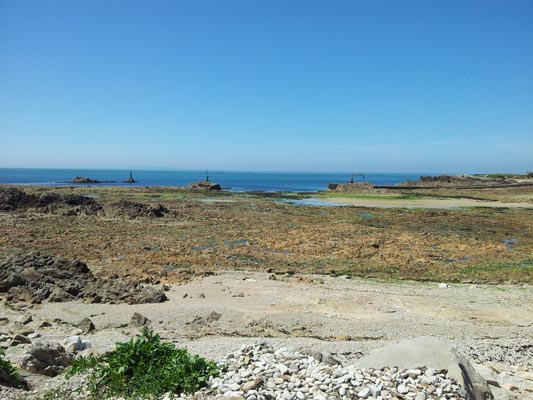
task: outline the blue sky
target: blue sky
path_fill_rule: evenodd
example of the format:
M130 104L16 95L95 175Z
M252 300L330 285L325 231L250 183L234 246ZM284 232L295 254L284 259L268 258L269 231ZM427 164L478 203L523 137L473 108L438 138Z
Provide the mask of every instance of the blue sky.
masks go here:
M189 1L82 0L0 0L0 167L168 168L173 169L325 171L524 172L533 168L533 1L405 0L331 1L295 0Z

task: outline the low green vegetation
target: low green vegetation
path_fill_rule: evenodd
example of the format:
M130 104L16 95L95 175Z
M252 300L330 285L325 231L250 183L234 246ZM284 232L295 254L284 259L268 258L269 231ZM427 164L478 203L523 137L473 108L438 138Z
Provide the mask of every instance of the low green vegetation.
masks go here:
M17 370L5 356L4 350L0 349L0 384L6 384L13 387L19 388L24 386L21 378ZM3 382L4 379L7 382Z
M533 177L533 173L529 172L525 173L527 174L506 173L485 174L477 174L474 176L488 177L486 178L499 179L512 178L516 179L523 178L529 178Z
M142 334L126 342L116 344L116 349L111 352L98 357L94 356L82 357L76 359L66 375L70 377L75 374L88 373L88 389L92 396L96 397L109 398L119 396L130 399L137 398L147 399L160 397L166 393L178 394L183 393L192 393L207 385L209 377L218 375L217 365L212 361L208 361L196 355L190 355L186 349L176 348L174 344L161 341L160 336L145 328Z
M415 200L423 198L424 196L420 194L408 194L386 195L367 194L359 193L353 193L331 192L322 192L312 197L338 198L348 198L361 199L384 200Z

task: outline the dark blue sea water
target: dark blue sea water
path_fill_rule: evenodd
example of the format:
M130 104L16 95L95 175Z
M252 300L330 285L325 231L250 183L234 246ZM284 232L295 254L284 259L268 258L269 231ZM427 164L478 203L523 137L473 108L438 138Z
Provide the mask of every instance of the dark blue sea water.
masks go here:
M133 176L138 182L134 184L123 183L129 176L130 170L82 169L22 169L0 168L0 184L46 185L53 186L76 185L67 182L77 176L81 176L102 181L116 181L114 182L96 184L100 186L183 186L206 178L206 171L141 170L133 170ZM313 192L327 189L328 183L347 183L350 178L350 172L329 173L255 172L209 171L209 180L218 183L225 189L236 191L262 191ZM416 180L422 175L432 175L419 173L365 173L365 181L380 185L392 185L408 179ZM362 177L356 175L356 181L361 181Z

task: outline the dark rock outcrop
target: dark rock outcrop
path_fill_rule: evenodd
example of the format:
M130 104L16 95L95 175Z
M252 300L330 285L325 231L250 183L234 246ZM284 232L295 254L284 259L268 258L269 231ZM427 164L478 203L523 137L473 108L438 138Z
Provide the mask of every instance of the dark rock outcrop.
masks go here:
M0 188L0 211L7 211L26 210L32 208L47 212L51 211L57 208L65 207L69 208L71 212L78 213L83 212L87 214L94 214L103 207L93 199L86 196L73 194L64 196L60 194L52 192L44 193L40 195L33 194L29 194L17 188L11 188Z
M204 180L202 181L195 182L188 184L187 188L191 190L213 190L217 191L222 189L220 185L220 184L209 182L211 181Z
M86 177L76 176L73 180L68 183L87 184L89 184L102 183L103 181L93 179Z
M64 302L79 299L92 303L125 303L134 304L163 302L167 299L163 291L148 286L144 286L137 282L132 282L120 279L106 280L97 279L90 271L86 264L78 260L70 260L62 258L56 258L36 252L24 255L17 255L9 258L0 263L0 293L7 293L7 299L13 301L24 301L32 303L40 303L45 300L56 302Z
M157 205L150 205L126 200L122 200L105 206L105 211L106 215L112 217L120 216L129 218L146 217L162 217L169 212L167 208L159 204Z

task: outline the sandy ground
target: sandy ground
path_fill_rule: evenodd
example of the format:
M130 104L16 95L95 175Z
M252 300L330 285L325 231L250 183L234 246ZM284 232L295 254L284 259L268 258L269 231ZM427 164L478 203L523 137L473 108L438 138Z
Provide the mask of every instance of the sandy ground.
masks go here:
M335 197L319 199L325 202L362 207L372 207L403 208L425 208L448 209L460 208L477 207L504 208L533 208L533 204L509 202L491 201L478 200L463 198L454 199L450 198L446 199L421 199L407 200L396 199L390 200L385 197L382 199L375 199Z
M435 335L463 345L485 340L505 341L530 338L533 331L533 291L530 285L496 286L472 285L454 285L440 289L436 283L392 282L326 277L280 277L273 281L268 274L233 272L209 277L171 288L167 293L170 301L160 304L130 305L87 304L76 302L37 305L24 312L33 315L32 325L38 326L41 321L61 320L66 323L53 323L52 328L36 328L43 336L43 340L57 340L77 331L71 326L87 316L96 324L97 331L88 335L98 351L111 349L115 341L131 336L138 329L128 325L134 312L138 312L151 319L153 327L165 338L184 345L205 356L215 357L227 354L248 340L252 341L259 337L269 337L278 342L296 346L307 345L339 355L346 360L357 358L368 349L396 340L426 335ZM218 321L207 318L213 311L220 314ZM9 314L15 311L3 310Z
M21 315L31 315L33 319L28 325L43 336L33 341L62 342L66 337L79 334L93 344L89 351L100 353L114 349L115 342L128 340L141 329L131 324L132 314L137 312L149 318L153 328L161 337L202 356L220 359L244 346L265 338L276 348L283 346L295 350L309 349L330 353L345 365L354 362L375 348L403 339L429 335L447 339L474 361L500 373L497 377L501 384L514 385L525 394L519 399L529 399L528 387L533 387L533 291L531 285L474 285L458 284L440 288L438 283L391 282L340 277L290 276L243 272L226 272L172 287L166 293L170 300L160 304L129 305L89 304L80 302L46 303L25 308L1 307L0 314L13 321ZM41 375L25 375L40 392L63 383L62 375L51 380ZM7 348L6 354L13 362L20 362L28 345ZM97 330L83 334L74 326L86 316L94 322ZM52 327L39 327L43 321L51 321ZM0 333L8 331L9 325L0 326Z

